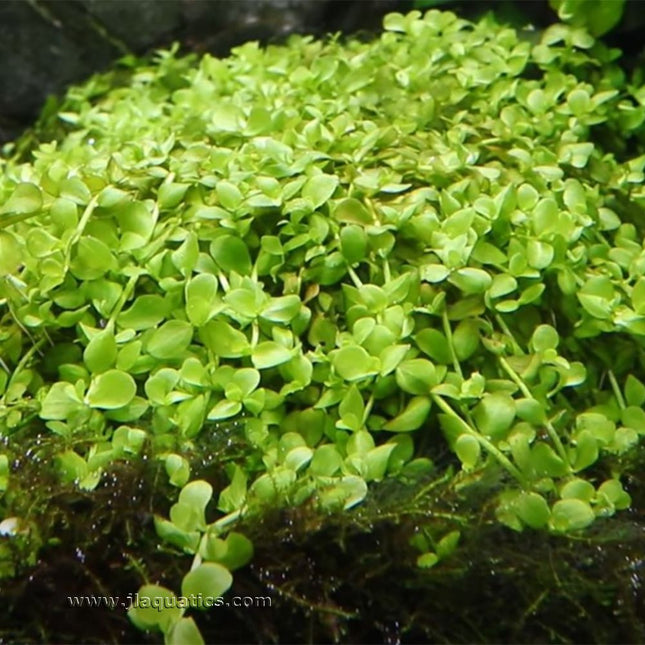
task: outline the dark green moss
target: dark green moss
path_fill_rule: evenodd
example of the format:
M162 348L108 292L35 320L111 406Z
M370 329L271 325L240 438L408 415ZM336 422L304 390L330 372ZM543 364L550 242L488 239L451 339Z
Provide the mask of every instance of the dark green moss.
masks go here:
M643 589L645 531L641 458L630 467L626 482L637 509L605 522L600 521L578 538L561 538L534 531L515 533L499 525L479 503L490 494L467 486L457 494L447 481L423 494L424 482L406 483L391 481L378 485L365 505L351 513L323 516L310 506L267 512L263 517L247 520L242 530L253 539L257 551L251 565L237 572L230 596L270 597L270 606L216 608L195 617L207 643L286 642L401 642L636 643L645 640L645 596ZM120 596L122 603L146 579L174 588L185 572L183 559L157 543L152 524L153 512L166 513L170 496L157 465L146 460L115 467L96 490L88 494L52 482L38 461L25 462L19 470L21 485L33 478L30 497L42 546L35 564L21 568L15 579L5 581L0 592L1 642L159 642L159 636L141 634L132 628L123 608L70 608L67 596ZM459 550L432 569L422 570L414 564L418 554L409 541L421 528L438 535L455 528L462 530ZM194 462L197 473L214 475L212 463Z

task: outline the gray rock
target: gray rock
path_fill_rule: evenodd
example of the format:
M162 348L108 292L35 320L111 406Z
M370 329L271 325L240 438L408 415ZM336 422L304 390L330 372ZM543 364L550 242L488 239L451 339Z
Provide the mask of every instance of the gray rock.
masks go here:
M88 12L112 38L119 39L126 48L136 53L140 53L153 46L169 40L179 30L182 25L181 7L180 0L124 0L80 0Z
M96 71L105 67L119 54L119 50L107 40L97 36L86 16L76 10L75 3L64 2L56 3L60 12L50 12L48 4L39 4L22 0L6 0L0 3L0 109L0 137L5 141L13 137L20 126L25 125L37 115L48 95L57 93L70 84L81 80Z
M0 101L0 114L18 119L26 114L32 115L39 109L47 95L58 91L67 84L80 79L110 62L118 52L114 47L104 40L90 37L88 33L80 34L84 26L77 23L71 28L60 21L45 9L40 11L36 4L19 0L9 0L0 3Z
M347 33L378 30L385 14L391 11L411 9L412 0L182 0L183 14L186 27L186 37L184 41L192 50L205 51L218 55L226 55L232 47L254 39L262 43L279 42L294 33L320 35L340 31Z

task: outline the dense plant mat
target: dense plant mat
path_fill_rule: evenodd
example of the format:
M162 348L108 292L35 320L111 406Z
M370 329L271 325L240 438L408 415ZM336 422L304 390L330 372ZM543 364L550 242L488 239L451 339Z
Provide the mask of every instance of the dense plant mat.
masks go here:
M639 441L645 431L645 255L643 248L645 90L638 70L629 77L618 65L619 53L598 42L581 27L560 25L521 36L488 17L473 25L446 11L387 15L383 36L371 43L293 37L286 46L244 45L227 59L178 57L176 51L160 52L151 64L123 60L122 68L75 89L3 163L0 184L0 435L1 577L15 580L59 547L65 527L49 523L47 482L99 501L121 472L139 472L151 495L140 526L115 518L145 562L172 553L184 575L165 576L154 566L137 566L142 603L128 613L133 624L172 643L202 642L198 625L213 619L183 602L190 596L218 597L230 589L271 539L259 529L268 517L298 508L321 525L305 535L325 543L325 530L360 534L362 513L389 507L387 498L370 501L370 490L407 485L424 509L428 528L398 532L415 557L395 563L431 586L467 563L483 529L480 567L500 536L540 529L536 544L563 554L578 539L628 520L611 517L633 505L626 473L642 452ZM429 490L457 499L447 516ZM481 495L475 510L462 505L474 489ZM161 611L149 604L166 599Z

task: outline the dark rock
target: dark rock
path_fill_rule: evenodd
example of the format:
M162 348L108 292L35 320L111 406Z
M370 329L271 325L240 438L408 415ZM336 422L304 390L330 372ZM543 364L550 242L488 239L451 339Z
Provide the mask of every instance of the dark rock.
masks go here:
M183 42L192 50L207 51L216 55L226 55L232 47L255 39L263 43L273 43L283 41L288 35L296 33L319 36L339 31L346 33L361 31L379 31L383 15L391 11L409 9L412 5L412 0L201 0L182 0L183 15L185 24L185 38Z
M19 117L26 113L32 113L41 105L43 96L56 91L63 85L85 74L98 64L108 62L115 53L114 49L103 45L77 43L53 16L37 11L34 5L21 1L11 0L0 4L0 60L4 61L0 69L0 113L8 116Z
M136 53L141 53L147 49L171 38L182 24L180 0L147 0L127 1L81 0L90 15L97 20L100 25L111 38L119 39L126 48Z
M10 135L17 124L27 122L38 113L46 97L106 66L119 52L113 45L101 38L97 38L80 14L75 15L72 24L64 24L43 5L17 0L9 0L0 3L0 108L0 115L12 123L7 130ZM71 3L59 2L61 9ZM5 127L0 126L0 132L5 136Z
M183 0L183 11L187 30L185 43L192 50L207 51L220 56L226 55L232 47L251 40L258 40L262 42L279 40L292 33L303 33L307 31L317 31L321 25L325 2L304 2L300 0L239 0L235 2L224 0Z
M24 128L24 124L19 120L6 117L0 115L0 145L4 142L11 141L18 137Z

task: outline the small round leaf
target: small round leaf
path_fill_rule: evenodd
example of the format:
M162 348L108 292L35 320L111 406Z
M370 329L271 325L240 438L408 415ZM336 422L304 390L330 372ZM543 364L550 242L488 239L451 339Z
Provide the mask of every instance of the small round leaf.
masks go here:
M129 404L135 396L136 392L136 383L130 374L119 370L113 369L100 374L93 379L88 390L86 398L87 402L90 407L109 410L120 408Z
M207 562L200 565L184 576L181 587L183 596L190 597L194 595L198 597L215 599L220 597L231 587L233 579L229 571L223 566L219 564L211 562ZM197 608L206 609L205 605L197 603Z

